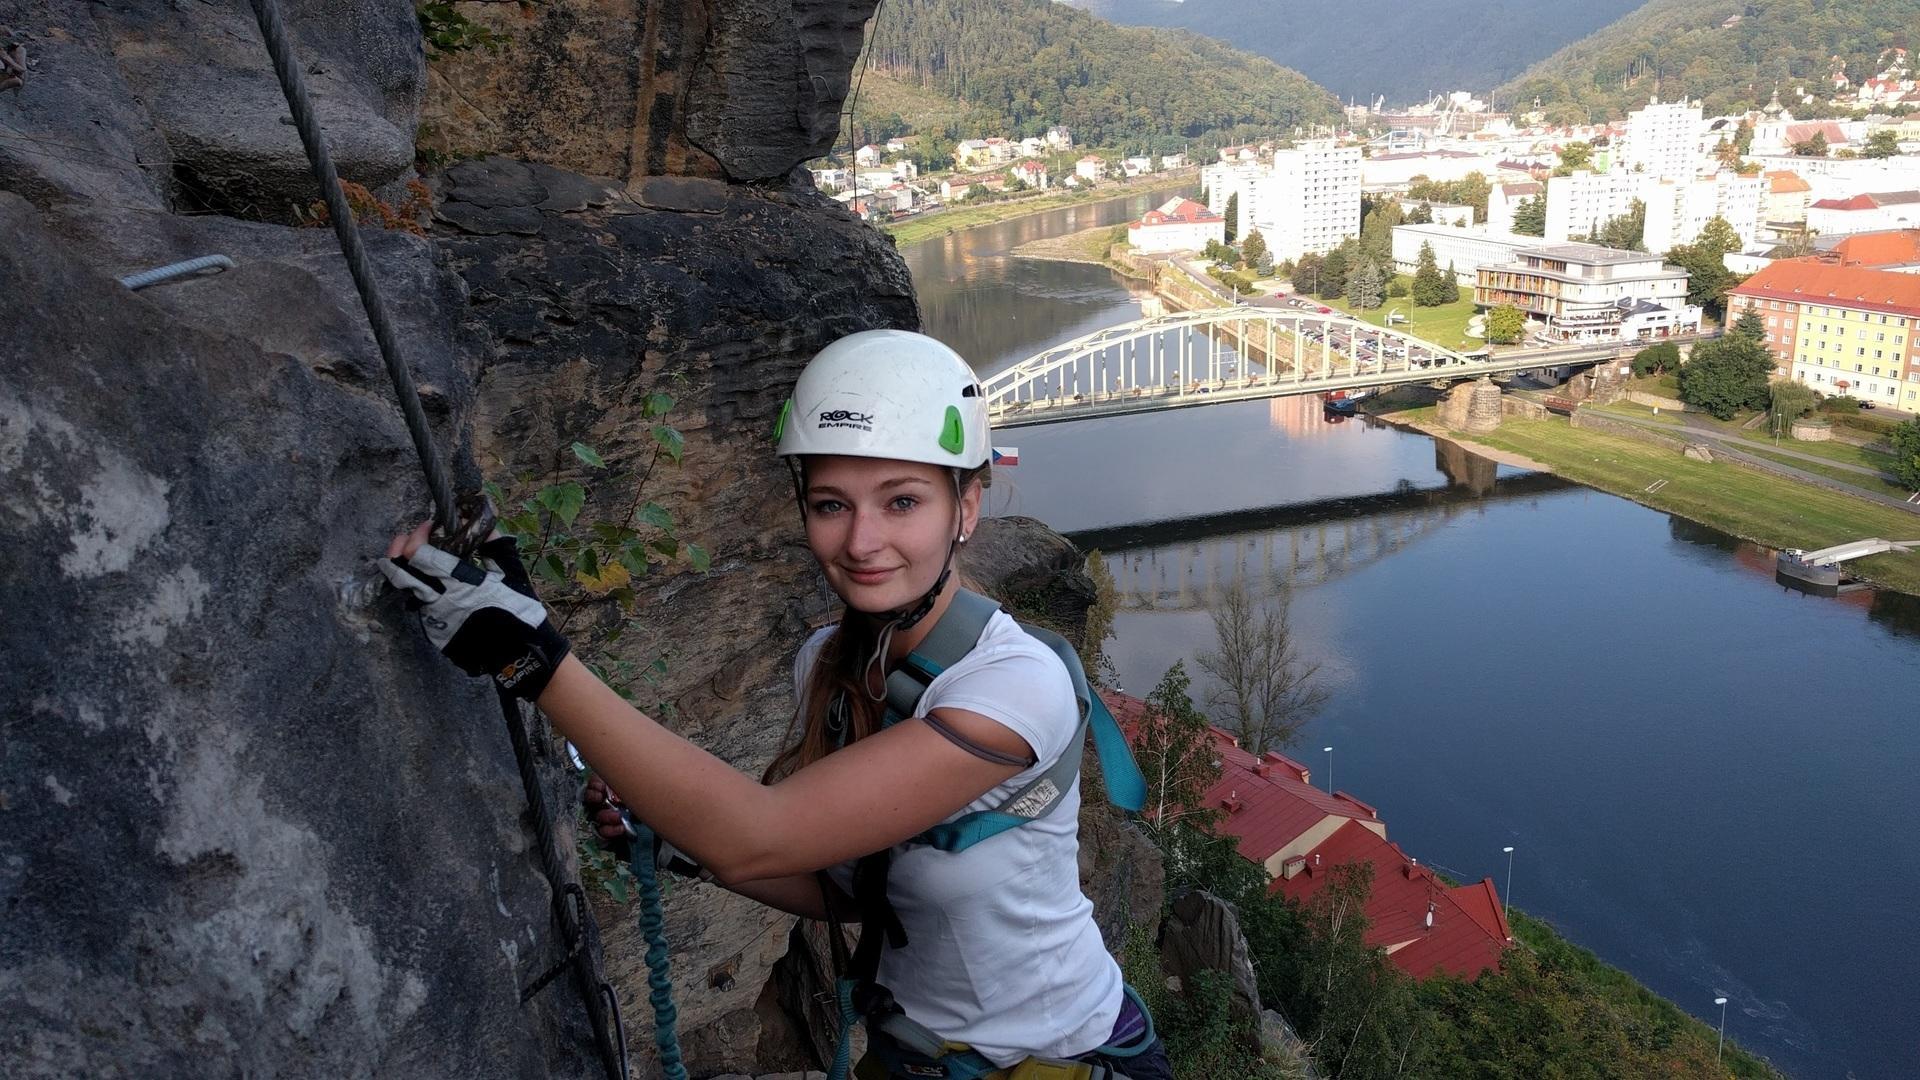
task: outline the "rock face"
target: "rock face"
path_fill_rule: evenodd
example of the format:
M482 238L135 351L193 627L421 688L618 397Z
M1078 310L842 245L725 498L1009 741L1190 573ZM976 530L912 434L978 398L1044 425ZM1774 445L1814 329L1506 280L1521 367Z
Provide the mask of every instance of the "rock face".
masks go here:
M434 62L423 143L437 151L463 156L498 154L547 162L580 172L618 177L680 175L739 181L782 179L801 161L824 154L838 130L840 111L875 0L737 0L712 4L651 0L548 0L530 8L509 4L463 5L478 22L504 33L507 43L497 52L463 54Z
M1160 948L1163 970L1170 976L1180 978L1183 991L1191 991L1196 976L1207 971L1224 975L1231 985L1231 1014L1236 1030L1253 1035L1261 1028L1261 1010L1257 981L1233 906L1206 891L1193 890L1174 898L1160 931Z
M299 357L249 339L247 329L271 323L278 342L334 343L363 360L370 342L342 331L354 302L341 284L300 268L309 234L291 235L283 258L250 260L245 273L131 295L82 256L83 222L56 236L21 198L0 192L0 284L9 332L0 349L0 581L13 615L0 637L13 666L0 700L10 722L0 780L0 897L9 929L0 945L0 1036L10 1077L208 1075L210 1061L232 1074L369 1076L418 1071L488 1077L586 1074L584 1013L564 985L522 1008L518 987L559 954L500 716L488 693L435 658L393 597L365 605L368 556L378 537L418 514L422 488L394 405L325 369L324 347ZM418 354L422 382L461 386L454 284L433 270L428 245L396 236L377 247L383 263L430 286L405 315L410 338L431 335L447 344ZM257 301L274 294L303 302L261 320Z
M39 201L94 200L157 209L173 207L282 221L316 198L313 180L263 45L248 0L213 0L190 5L120 2L79 4L56 0L0 0L0 22L26 34L36 63L32 79L14 94L27 138L0 139L0 185ZM342 177L376 189L410 174L426 72L417 24L409 6L377 0L283 0L282 8L306 71L309 93Z

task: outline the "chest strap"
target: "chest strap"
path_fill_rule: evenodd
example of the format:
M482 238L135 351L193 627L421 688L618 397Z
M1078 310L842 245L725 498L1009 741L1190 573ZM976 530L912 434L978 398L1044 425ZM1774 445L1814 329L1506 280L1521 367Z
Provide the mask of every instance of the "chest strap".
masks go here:
M999 807L974 812L932 827L909 842L955 853L1005 831L1045 817L1058 807L1079 776L1087 733L1091 729L1110 800L1125 810L1138 811L1145 804L1145 781L1134 762L1123 734L1100 698L1091 689L1076 651L1058 634L1023 623L1021 629L1048 647L1062 662L1069 674L1079 711L1079 724L1066 750L1047 769L1010 795ZM969 590L959 589L945 612L919 644L887 678L887 726L913 716L930 683L975 648L992 617L1001 610L999 603Z

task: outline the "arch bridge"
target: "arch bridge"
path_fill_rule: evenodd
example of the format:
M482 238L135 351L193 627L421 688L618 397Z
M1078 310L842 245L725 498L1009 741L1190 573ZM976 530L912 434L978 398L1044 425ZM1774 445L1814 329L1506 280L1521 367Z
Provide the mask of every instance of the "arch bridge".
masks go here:
M1347 316L1287 308L1239 307L1170 313L1103 329L1029 357L984 381L991 423L1000 430L1108 415L1157 411L1215 403L1469 378L1556 366L1569 360L1523 353L1495 356L1455 351L1396 329L1375 326Z

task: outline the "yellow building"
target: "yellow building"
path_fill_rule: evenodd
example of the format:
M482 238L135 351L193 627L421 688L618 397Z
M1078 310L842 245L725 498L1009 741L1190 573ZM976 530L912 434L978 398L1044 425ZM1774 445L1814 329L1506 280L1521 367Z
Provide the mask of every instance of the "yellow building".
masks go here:
M1729 293L1729 318L1752 312L1760 316L1765 326L1764 340L1786 374L1826 395L1849 395L1878 405L1920 412L1920 275L1782 259L1768 265Z

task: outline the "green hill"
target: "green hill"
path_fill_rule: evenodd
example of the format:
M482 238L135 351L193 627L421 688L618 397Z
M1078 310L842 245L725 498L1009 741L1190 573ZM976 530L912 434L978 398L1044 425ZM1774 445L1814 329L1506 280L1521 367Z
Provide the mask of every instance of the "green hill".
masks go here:
M878 16L870 47L872 68L856 110L856 139L900 133L888 129L904 123L941 144L983 135L1033 136L1056 124L1070 127L1078 143L1156 153L1226 144L1339 119L1339 103L1328 90L1271 61L1191 33L1116 26L1053 0L887 0ZM927 94L964 104L945 114ZM888 101L904 102L921 117L917 121ZM883 100L871 104L864 99L871 90Z
M1537 98L1557 122L1619 118L1657 92L1662 99L1702 99L1709 114L1765 104L1776 84L1783 90L1811 84L1817 97L1824 98L1834 56L1855 83L1874 74L1882 49L1909 44L1910 29L1920 18L1920 0L1656 0L1538 63L1497 91L1499 100L1523 108Z

